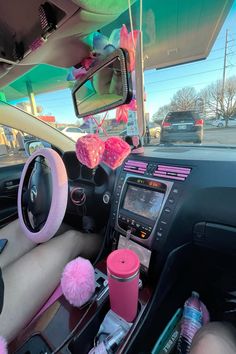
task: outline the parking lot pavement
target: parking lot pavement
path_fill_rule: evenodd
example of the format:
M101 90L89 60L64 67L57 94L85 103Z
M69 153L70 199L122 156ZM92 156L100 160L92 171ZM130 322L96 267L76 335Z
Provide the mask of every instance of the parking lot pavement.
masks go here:
M13 154L11 155L1 155L0 158L0 167L10 166L13 165L18 164L25 163L27 157L20 155L22 154L17 154L13 155Z
M236 127L224 128L219 128L215 127L211 128L208 127L208 128L204 130L203 140L201 145L227 145L236 146ZM151 139L151 144L158 145L159 141L156 139ZM190 144L183 141L184 142L179 142L175 144Z
M236 145L236 127L232 127L228 128L216 128L205 130L204 129L204 133L203 144L230 145Z

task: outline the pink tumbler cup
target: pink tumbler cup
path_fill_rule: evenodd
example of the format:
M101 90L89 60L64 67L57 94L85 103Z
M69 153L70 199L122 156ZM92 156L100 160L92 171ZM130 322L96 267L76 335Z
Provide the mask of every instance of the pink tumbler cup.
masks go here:
M132 322L135 318L137 314L138 302L138 293L139 273L140 263L139 258L134 251L127 249L120 249L114 251L108 256L107 261L107 267L109 290L110 302L111 310L124 319L129 322Z

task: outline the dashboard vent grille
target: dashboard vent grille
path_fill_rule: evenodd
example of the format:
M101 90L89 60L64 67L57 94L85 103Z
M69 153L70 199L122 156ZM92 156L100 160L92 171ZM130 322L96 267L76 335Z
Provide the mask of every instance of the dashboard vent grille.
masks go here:
M140 161L130 160L129 160L125 162L124 169L126 171L141 174L145 174L145 173L147 169L148 163Z
M153 174L153 176L158 177L168 178L170 179L182 181L185 181L191 171L191 168L184 167L180 167L165 165L158 165L157 168Z

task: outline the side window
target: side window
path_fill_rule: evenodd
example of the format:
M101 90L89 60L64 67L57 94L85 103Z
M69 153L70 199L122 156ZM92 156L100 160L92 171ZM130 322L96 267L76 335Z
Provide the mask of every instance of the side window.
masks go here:
M29 148L29 152L32 153L38 148L44 147L47 143L41 141L35 137L18 130L12 128L5 125L0 125L0 168L5 166L9 166L24 163L29 156L26 150L27 145L30 141L34 141ZM48 148L50 145L48 143Z
M24 163L27 158L27 155L25 149L24 143L25 139L23 133L17 130L4 125L0 125L0 167L1 167L23 163Z

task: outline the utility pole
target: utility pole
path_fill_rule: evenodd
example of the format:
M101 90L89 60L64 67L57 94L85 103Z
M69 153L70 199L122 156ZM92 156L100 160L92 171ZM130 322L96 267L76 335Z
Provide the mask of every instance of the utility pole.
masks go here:
M226 29L225 42L224 59L223 73L222 84L222 95L221 100L222 100L221 104L222 106L224 105L224 101L225 85L226 73L227 63L227 59L228 43L228 29ZM226 126L228 125L228 121L226 121ZM217 107L219 102L217 100Z

